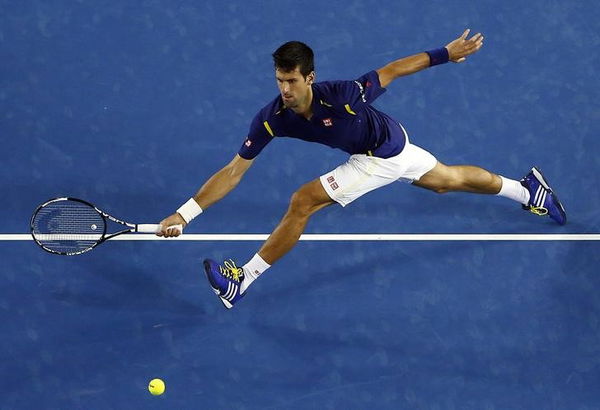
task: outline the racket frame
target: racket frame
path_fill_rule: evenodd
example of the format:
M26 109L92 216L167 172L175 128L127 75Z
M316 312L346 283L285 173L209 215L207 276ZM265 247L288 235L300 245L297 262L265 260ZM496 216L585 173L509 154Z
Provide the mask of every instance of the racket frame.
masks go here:
M89 251L109 239L122 234L132 232L138 232L138 224L133 224L120 220L101 210L89 202L81 199L70 197L58 197L49 200L38 206L31 217L30 224L30 228L31 234L35 242L44 250L51 253L66 256L78 255ZM81 203L93 209L102 217L104 222L103 231L100 238L91 246L81 251L71 253L59 252L46 247L35 237L33 224L36 216L41 209L54 202L58 202L59 201L73 201ZM107 234L107 220L126 226L128 228L113 233Z

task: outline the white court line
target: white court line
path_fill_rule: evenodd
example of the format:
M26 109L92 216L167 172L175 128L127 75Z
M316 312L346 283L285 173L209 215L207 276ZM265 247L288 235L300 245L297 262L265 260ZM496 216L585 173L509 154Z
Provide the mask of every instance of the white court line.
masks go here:
M600 241L600 234L304 234L300 237L300 241ZM161 238L151 234L123 234L110 240L141 241L164 240L175 241L265 241L270 234L184 234L176 238ZM0 241L24 241L33 240L30 234L0 234Z

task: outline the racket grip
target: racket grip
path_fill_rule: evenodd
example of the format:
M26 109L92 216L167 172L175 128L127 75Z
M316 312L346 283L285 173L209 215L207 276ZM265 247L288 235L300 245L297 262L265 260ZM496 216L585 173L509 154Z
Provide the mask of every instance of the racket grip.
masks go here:
M162 225L158 224L138 224L137 227L137 232L142 233L157 233L161 231L162 229ZM183 230L183 226L180 224L176 225L173 225L168 228L173 228L177 230L178 230L181 234Z

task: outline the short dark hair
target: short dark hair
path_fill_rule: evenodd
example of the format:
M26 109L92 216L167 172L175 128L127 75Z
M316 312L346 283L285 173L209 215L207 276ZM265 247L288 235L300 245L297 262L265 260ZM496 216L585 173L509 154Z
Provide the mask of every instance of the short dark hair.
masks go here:
M292 71L297 67L305 79L314 69L314 55L312 49L304 43L297 41L291 41L282 45L272 54L275 68L287 72Z

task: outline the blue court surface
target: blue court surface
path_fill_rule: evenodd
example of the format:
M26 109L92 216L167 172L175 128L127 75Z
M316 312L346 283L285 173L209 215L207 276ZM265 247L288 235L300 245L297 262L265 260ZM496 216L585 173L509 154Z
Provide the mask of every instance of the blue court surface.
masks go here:
M597 184L600 167L600 75L600 9L594 1L346 1L314 2L262 1L13 1L0 0L0 137L1 143L0 266L0 409L600 409L600 191ZM404 123L412 140L449 164L476 164L516 180L537 164L545 173L567 208L569 222L563 227L525 212L508 199L458 193L439 195L398 182L368 194L347 207L331 206L311 218L306 234L536 234L540 240L303 241L261 277L232 311L225 310L208 286L201 265L203 258L249 260L262 241L185 241L179 240L111 241L78 258L52 255L14 235L28 233L31 213L43 200L66 195L87 199L115 216L135 222L157 223L188 199L211 174L229 162L242 144L254 113L278 94L270 54L286 40L303 40L315 49L317 80L352 79L398 58L447 44L467 28L485 35L485 47L462 64L447 64L396 80L374 105ZM295 189L345 161L345 153L284 138L272 142L261 154L238 188L192 223L185 234L267 234L277 225ZM165 380L166 394L154 398L146 389L153 377Z

